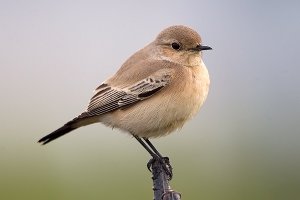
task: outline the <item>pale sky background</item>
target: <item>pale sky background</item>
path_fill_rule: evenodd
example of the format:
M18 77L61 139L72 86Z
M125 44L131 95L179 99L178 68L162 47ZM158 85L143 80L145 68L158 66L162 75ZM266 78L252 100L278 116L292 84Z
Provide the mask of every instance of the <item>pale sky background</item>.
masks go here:
M81 128L44 147L36 143L39 138L49 133L82 112L86 107L93 90L103 81L115 72L129 56L153 40L161 30L171 25L180 24L187 25L199 32L205 44L210 46L215 50L204 52L204 60L211 75L211 88L207 101L200 113L181 130L165 138L152 140L162 152L170 157L173 164L175 176L171 183L187 199L202 197L206 199L219 199L216 195L223 195L221 199L281 199L290 200L300 198L299 186L300 182L300 77L300 36L300 1L126 1L30 1L0 0L0 89L1 93L0 118L0 199L84 199L117 198L116 194L104 191L119 190L125 197L137 199L134 190L143 190L142 198L152 199L150 175L145 166L149 157L136 141L118 131L99 125ZM121 184L127 184L132 186L125 190ZM130 176L130 185L126 180L123 175ZM136 180L129 174L136 174Z

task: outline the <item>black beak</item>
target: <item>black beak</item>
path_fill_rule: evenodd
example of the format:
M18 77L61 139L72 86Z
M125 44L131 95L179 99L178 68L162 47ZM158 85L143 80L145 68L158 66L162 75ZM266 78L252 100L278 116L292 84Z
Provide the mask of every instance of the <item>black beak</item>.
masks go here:
M198 45L194 48L190 49L192 50L197 51L209 50L212 50L212 48L208 46L205 46L200 44Z

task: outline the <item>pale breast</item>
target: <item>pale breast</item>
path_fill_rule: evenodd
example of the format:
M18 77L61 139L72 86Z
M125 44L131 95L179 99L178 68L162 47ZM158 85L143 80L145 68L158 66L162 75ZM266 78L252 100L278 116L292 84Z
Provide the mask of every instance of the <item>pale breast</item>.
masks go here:
M205 100L208 92L209 82L209 76L204 64L203 66L187 68L180 72L173 78L177 79L157 94L128 108L119 110L101 117L100 121L107 125L111 126L141 137L145 137L149 138L158 137L168 134L182 127L186 121L195 115Z

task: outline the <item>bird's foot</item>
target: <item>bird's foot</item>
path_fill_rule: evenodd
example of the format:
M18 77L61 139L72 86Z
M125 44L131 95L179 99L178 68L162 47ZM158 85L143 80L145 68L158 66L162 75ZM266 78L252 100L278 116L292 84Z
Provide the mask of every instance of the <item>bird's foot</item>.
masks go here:
M169 180L171 180L173 176L173 172L172 171L173 169L171 165L168 157L160 157L159 156L151 158L147 164L147 166L148 170L152 172L152 170L151 170L153 167L155 162L158 162L159 166L161 166L161 167L165 172L168 177Z

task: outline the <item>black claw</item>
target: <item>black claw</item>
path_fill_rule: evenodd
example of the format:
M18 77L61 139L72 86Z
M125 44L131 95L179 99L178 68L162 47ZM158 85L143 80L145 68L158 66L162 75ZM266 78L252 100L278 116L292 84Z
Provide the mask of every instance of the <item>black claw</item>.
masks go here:
M168 176L169 178L167 179L171 180L173 176L172 169L173 169L171 165L168 157L162 157L164 158L157 157L155 158L151 158L147 164L147 167L150 172L152 172L151 168L156 159L157 160L160 162L163 169Z
M148 170L151 172L152 172L151 168L155 160L156 159L152 158L148 161L147 166Z
M169 180L171 180L173 176L173 172L172 171L173 169L171 165L168 157L163 157L163 166L162 164L164 171L165 169L166 174L169 176Z

